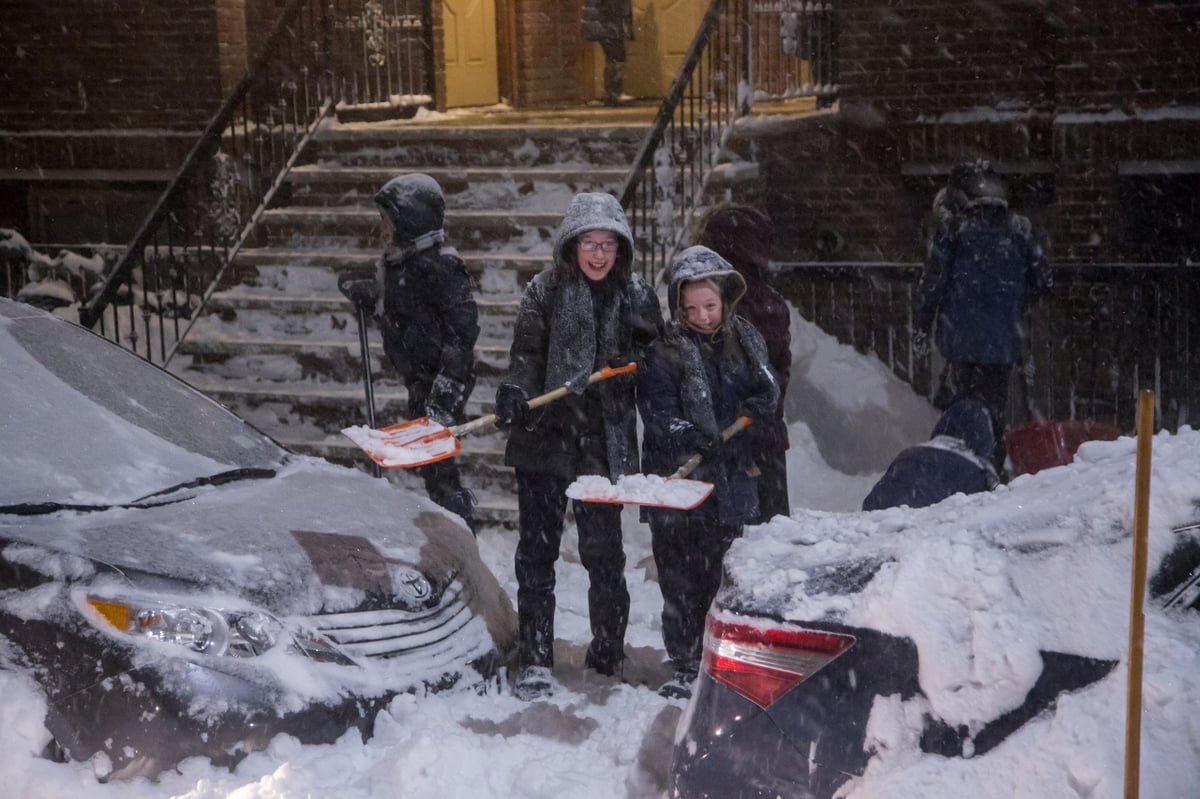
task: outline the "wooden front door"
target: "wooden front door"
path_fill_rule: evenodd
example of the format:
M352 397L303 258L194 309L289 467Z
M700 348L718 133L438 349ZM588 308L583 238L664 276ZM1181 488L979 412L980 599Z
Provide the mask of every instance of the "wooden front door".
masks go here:
M443 18L445 35L446 107L489 105L499 102L496 17L494 0L443 0Z

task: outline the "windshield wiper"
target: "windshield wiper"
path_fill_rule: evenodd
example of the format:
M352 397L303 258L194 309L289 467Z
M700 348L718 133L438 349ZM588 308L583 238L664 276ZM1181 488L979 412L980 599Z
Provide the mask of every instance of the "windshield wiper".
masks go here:
M132 504L140 503L148 499L181 490L203 486L218 485L248 479L265 479L274 477L277 473L274 469L259 467L244 467L217 473L209 476L196 478L146 495L134 500Z
M142 509L172 504L182 500L170 500L149 505L133 504L116 504L88 505L53 502L20 503L11 505L0 506L0 514L24 516L44 515L62 511L68 511L85 513L111 510L116 508L129 509L135 508Z

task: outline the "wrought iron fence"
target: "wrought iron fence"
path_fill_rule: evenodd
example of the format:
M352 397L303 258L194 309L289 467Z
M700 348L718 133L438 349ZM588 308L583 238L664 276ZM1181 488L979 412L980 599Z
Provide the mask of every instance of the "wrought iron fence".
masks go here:
M1156 389L1156 429L1177 430L1180 425L1200 423L1200 403L1193 401L1200 375L1200 269L1159 264L1069 265L1055 266L1055 290L1029 313L1025 378L1015 375L1009 423L1017 423L1029 417L1104 420L1129 433L1134 429L1138 391L1147 387ZM923 396L934 398L943 366L937 354L916 358L911 349L913 295L920 272L920 265L900 263L778 263L777 285L804 317L859 352L872 353Z
M419 105L428 103L432 68L427 3L415 0L289 0L242 79L219 108L119 260L80 310L80 321L152 361L166 363L216 287L219 279L254 233L256 223L284 184L285 176L321 123L340 104Z
M704 207L706 186L719 165L722 149L737 118L750 114L753 102L815 96L820 104L831 102L837 91L834 72L832 4L794 0L768 2L749 0L713 0L659 109L620 194L642 255L641 273L650 280L658 276L676 251L694 238L692 229Z
M427 0L332 0L327 4L333 26L332 69L337 78L339 102L361 109L377 106L387 107L404 106L412 109L433 103L433 52L429 33L432 26Z

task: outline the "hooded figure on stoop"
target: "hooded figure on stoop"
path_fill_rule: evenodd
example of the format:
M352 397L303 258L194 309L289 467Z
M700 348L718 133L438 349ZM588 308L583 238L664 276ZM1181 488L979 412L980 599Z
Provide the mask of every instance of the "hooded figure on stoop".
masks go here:
M688 697L699 669L704 618L720 583L722 559L732 542L759 513L754 446L750 436L736 434L723 443L721 432L743 415L754 425L774 422L779 391L762 335L751 323L734 312L746 289L744 278L726 260L708 247L692 246L677 256L669 272L668 297L670 316L666 334L646 351L638 377L638 405L644 423L643 464L646 473L671 474L695 452L703 459L689 477L715 485L706 501L688 511L643 506L642 517L651 527L653 552L663 598L662 627L665 647L674 669L674 677L659 690L665 697Z
M633 271L633 236L619 201L606 193L580 193L571 200L554 238L552 268L537 275L525 289L514 328L508 380L498 390L495 403L499 426L510 431L504 462L516 470L519 512L519 538L515 558L521 668L513 692L527 700L553 692L555 569L564 527L568 485L582 475L603 475L613 480L638 470L634 378L627 374L587 386L588 375L602 368L633 363L662 330L661 306L653 289ZM585 657L585 665L604 676L620 672L630 601L623 574L625 562L619 506L573 501L580 559L589 576L588 604L592 638ZM568 396L530 411L528 399L565 385L572 387Z
M381 329L385 354L404 381L407 390L409 419L424 416L447 426L465 421L464 409L476 381L474 348L479 332L477 305L466 266L456 250L447 244L444 227L445 199L440 185L429 175L414 173L391 178L375 195L385 252L375 276L351 270L339 274L339 288L357 305L365 307ZM474 496L463 486L456 460L447 459L415 468L432 500L465 520L474 533Z

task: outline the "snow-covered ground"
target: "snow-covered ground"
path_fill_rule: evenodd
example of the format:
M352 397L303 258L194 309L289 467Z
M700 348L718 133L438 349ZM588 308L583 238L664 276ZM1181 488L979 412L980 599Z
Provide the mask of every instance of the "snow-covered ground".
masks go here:
M675 728L685 703L659 697L655 689L666 676L659 627L661 605L646 529L628 507L625 512L627 574L632 600L624 682L598 676L582 668L583 650L587 643L586 580L571 534L566 535L558 570L557 661L555 675L561 687L550 699L527 704L505 694L458 693L396 699L378 721L375 738L364 744L352 733L330 746L301 746L288 737L278 737L266 751L248 756L233 773L193 759L157 780L98 785L89 764L55 764L35 756L45 744L44 705L33 688L11 673L0 673L0 794L25 799L160 799L165 796L192 799L279 799L295 797L472 799L542 797L660 799ZM789 461L793 506L824 511L855 511L888 460L900 447L925 439L935 416L927 404L890 380L877 362L858 356L797 319L791 413L792 448ZM884 775L856 784L847 799L893 799L897 796L962 797L1119 797L1120 767L1110 756L1120 752L1121 729L1096 732L1097 718L1069 704L1070 717L1052 736L1024 736L1021 749L1004 752L1005 775L986 774L970 761L922 760L908 749L889 760ZM1170 711L1169 697L1159 696L1144 720L1148 741L1174 749L1146 760L1156 766L1173 761L1184 782L1148 774L1141 785L1147 797L1183 796L1174 787L1197 784L1200 755L1200 723ZM1060 752L1079 752L1075 739L1106 741L1092 761L1075 758L1071 787L1048 787L1033 768L1025 779L1012 777L1031 758L1053 763ZM516 534L488 530L478 538L481 555L515 600L512 563ZM1200 667L1178 676L1177 695L1195 697ZM898 525L908 511L895 510Z

